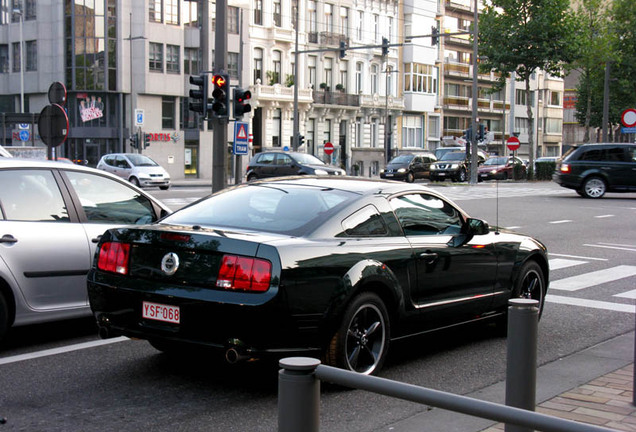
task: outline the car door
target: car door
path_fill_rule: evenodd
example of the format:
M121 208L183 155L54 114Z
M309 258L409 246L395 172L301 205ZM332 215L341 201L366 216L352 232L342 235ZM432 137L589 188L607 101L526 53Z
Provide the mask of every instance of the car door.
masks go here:
M392 207L413 252L413 261L416 268L417 280L415 286L411 291L411 300L425 320L438 320L455 322L474 317L485 311L491 305L497 270L497 262L494 245L482 241L490 241L488 236L476 236L471 239L464 234L464 221L460 211L439 197L425 193L414 193L396 197L391 200Z
M119 226L152 223L162 215L157 214L150 200L139 192L128 185L98 174L89 172L68 170L64 172L74 198L78 201L78 215L85 233L85 238L89 246L91 260L95 252L98 240L107 229Z
M292 158L288 155L283 153L276 154L274 165L274 176L287 176L294 175L298 174L299 168Z
M424 172L425 170L423 162L422 157L418 156L415 156L412 162L412 170L414 174L415 178L421 178L424 176Z
M608 161L612 166L612 170L609 177L613 187L617 187L623 189L636 189L636 147L632 146L615 146L617 147L608 148L606 153Z
M132 171L132 167L126 158L118 154L115 159L115 167L113 173L117 175L122 178L127 179L129 178Z
M258 156L256 162L255 166L253 168L255 173L257 177L261 178L274 176L275 168L274 162L275 162L275 153L263 153Z
M70 196L65 189L59 187L59 176L50 169L8 169L0 171L0 203L2 207L2 217L0 221L0 257L9 268L19 288L19 293L30 308L37 311L64 310L87 307L86 275L90 267L91 253L85 232L70 202Z

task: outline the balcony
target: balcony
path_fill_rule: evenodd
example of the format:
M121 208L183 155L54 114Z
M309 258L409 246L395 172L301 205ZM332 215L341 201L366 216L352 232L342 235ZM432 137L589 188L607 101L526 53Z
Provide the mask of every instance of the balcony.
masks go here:
M314 43L329 47L339 47L341 42L349 44L349 39L346 35L338 33L324 32L308 32L308 43Z
M314 103L321 105L334 105L343 106L360 107L360 95L349 94L338 91L334 92L325 90L315 90L314 93Z

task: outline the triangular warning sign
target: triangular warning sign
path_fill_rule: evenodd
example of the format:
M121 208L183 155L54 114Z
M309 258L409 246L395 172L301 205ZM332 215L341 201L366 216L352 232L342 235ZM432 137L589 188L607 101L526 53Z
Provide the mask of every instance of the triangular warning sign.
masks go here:
M245 125L240 125L236 136L238 140L239 139L247 139L247 134Z

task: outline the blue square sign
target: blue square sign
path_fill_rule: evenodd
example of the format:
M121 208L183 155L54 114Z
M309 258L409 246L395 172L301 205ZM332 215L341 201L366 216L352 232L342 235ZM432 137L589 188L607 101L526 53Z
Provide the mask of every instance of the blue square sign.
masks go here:
M249 149L248 138L249 134L248 123L246 122L239 122L235 122L234 135L234 140L233 153L236 155L247 155Z

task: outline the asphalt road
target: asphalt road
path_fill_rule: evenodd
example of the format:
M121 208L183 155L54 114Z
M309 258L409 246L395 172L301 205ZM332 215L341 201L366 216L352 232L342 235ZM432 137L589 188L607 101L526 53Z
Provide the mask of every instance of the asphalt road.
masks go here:
M91 319L14 329L0 355L0 417L8 418L0 431L268 431L277 430L277 366L272 364L251 363L230 367L203 355L195 358L177 359L157 352L145 342L136 340L111 341L100 346ZM636 194L611 194L600 200L587 200L554 184L547 183L492 183L473 186L435 185L473 216L535 236L548 245L551 256L551 287L539 329L538 361L541 366L634 329L634 291L636 287ZM394 343L382 377L460 394L472 392L505 379L506 340L496 335L494 329L482 326L472 326ZM394 424L425 411L426 407L365 392L323 386L321 400L321 431L389 431ZM175 209L208 191L196 188L175 188L155 195Z

